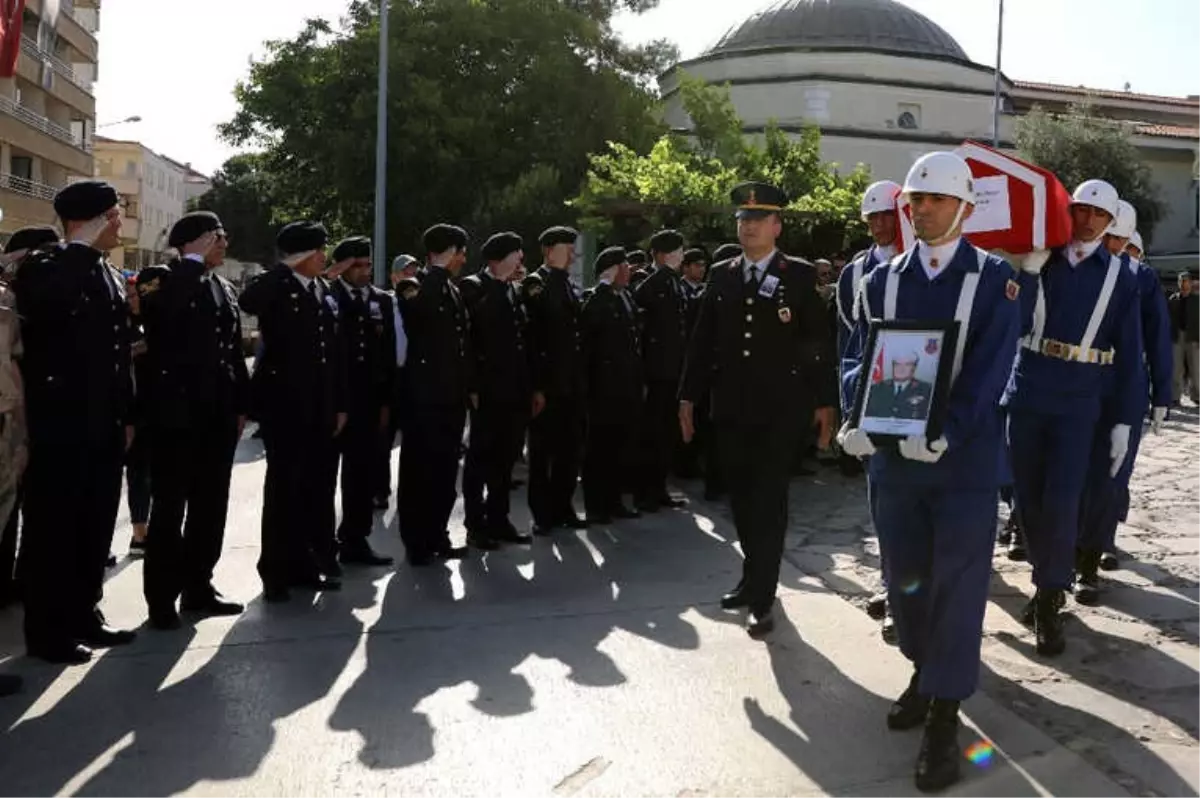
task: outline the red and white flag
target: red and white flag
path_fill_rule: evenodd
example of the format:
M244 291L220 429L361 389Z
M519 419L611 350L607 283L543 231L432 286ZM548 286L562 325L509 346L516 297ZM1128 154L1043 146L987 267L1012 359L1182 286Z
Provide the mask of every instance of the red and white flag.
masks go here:
M21 42L23 15L25 8L25 0L0 0L0 77L9 78L14 76L21 49Z

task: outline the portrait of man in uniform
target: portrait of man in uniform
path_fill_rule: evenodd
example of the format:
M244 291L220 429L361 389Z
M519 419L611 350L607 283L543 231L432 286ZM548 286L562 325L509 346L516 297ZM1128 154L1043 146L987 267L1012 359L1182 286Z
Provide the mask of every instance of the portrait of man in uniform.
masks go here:
M902 435L923 434L930 418L944 343L940 331L879 330L872 354L872 369L862 407L862 428L874 433L888 435Z

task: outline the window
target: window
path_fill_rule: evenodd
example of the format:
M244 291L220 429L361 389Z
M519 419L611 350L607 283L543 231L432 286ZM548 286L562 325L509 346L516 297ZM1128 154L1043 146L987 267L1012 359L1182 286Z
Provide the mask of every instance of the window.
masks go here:
M10 171L13 176L27 180L32 180L32 157L24 156L12 155L10 161Z
M140 208L137 200L125 195L125 214L127 218L134 219L140 218Z
M920 129L921 125L921 107L919 104L905 103L900 103L898 107L897 126L902 129L913 130Z
M126 160L124 171L126 177L136 177L137 173L137 162L132 160Z
M97 174L102 177L111 177L113 174L113 164L111 159L96 159L96 166Z

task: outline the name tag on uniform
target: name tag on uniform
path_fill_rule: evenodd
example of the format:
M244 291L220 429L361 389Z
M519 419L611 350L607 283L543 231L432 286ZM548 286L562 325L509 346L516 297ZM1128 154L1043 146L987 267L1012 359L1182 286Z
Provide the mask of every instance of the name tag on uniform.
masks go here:
M324 298L327 305L335 315L339 312L337 301L331 293L326 293Z
M378 302L371 302L369 305L369 314L371 319L377 321L382 320L382 311Z
M764 277L758 291L758 295L765 298L769 298L773 297L779 285L779 278L774 275L768 275Z

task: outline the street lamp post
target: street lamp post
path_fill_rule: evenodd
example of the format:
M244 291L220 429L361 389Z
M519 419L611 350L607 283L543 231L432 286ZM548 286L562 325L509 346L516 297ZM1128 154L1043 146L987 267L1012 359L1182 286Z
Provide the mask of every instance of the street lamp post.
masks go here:
M379 43L376 158L375 213L373 254L375 283L379 286L386 286L386 200L387 178L387 132L388 90L389 0L380 0Z
M95 129L99 129L112 126L129 123L136 123L142 121L142 117L138 115L134 115L123 119L95 125Z
M1001 62L1003 34L1004 0L999 0L999 12L997 38L996 63L994 79L994 88L992 134L993 147L998 148L999 144L1000 104L1001 76Z

